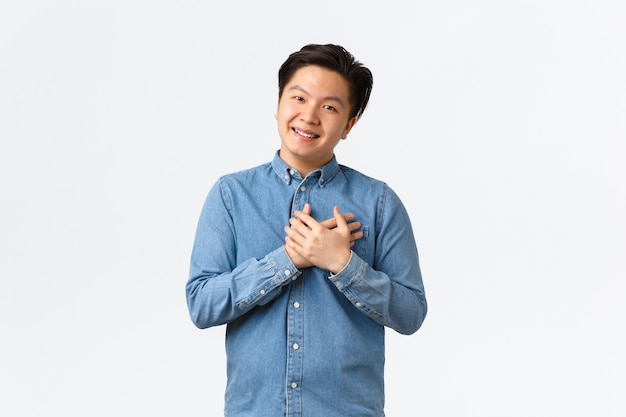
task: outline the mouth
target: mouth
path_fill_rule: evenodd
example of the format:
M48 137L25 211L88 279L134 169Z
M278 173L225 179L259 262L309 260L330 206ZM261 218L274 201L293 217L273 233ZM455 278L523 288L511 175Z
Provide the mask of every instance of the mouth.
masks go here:
M301 136L306 138L311 139L319 138L319 135L301 130L296 128L292 128L292 131Z

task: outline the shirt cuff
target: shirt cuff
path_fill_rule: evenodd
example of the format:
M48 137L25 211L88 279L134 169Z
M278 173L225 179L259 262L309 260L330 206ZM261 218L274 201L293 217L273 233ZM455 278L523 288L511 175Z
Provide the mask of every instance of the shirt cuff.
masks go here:
M274 272L275 277L279 277L280 281L284 283L289 279L295 280L301 273L293 264L283 245L281 247L269 253L267 257L270 266Z
M336 274L332 273L334 272L329 271L330 275L331 278L336 276L342 273L350 265L350 261L351 261L354 254L354 252L352 251L350 251L350 257L347 264Z
M336 274L330 273L328 279L332 281L338 290L342 292L359 280L363 273L364 269L367 265L358 255L351 251L351 256L348 263L341 271Z

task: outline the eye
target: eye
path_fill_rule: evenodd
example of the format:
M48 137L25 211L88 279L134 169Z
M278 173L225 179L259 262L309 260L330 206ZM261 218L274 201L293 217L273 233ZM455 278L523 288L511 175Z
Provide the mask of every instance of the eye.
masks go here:
M299 101L304 101L304 98L300 96L294 96L294 100Z
M335 111L337 110L332 106L330 105L324 105L323 108L328 110Z

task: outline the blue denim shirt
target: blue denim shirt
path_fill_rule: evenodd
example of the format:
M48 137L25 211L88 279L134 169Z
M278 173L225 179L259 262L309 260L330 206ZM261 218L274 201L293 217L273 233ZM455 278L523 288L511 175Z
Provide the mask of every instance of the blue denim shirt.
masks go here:
M386 184L337 163L336 159L302 179L297 172L286 165L277 152L272 162L220 178L208 194L200 216L191 258L190 277L186 286L187 301L191 318L197 327L204 328L226 324L227 382L225 400L225 416L380 417L384 415L384 331L389 327L404 335L414 333L422 324L427 308L415 241L407 212L398 197ZM336 275L314 267L297 270L284 250L285 227L296 210L301 210L310 202L312 216L319 221L332 217L334 204L344 213L353 213L365 236L355 242L349 264Z

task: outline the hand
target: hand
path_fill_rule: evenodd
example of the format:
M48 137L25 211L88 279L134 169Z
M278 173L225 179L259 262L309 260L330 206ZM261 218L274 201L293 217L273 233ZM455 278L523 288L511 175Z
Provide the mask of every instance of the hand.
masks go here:
M290 219L291 226L285 227L286 237L286 243L285 248L291 260L297 268L315 266L336 273L343 269L350 259L350 248L354 243L354 241L363 237L363 232L353 232L362 226L358 221L350 222L355 217L351 214L342 215L338 207L334 207L334 216L320 223L310 216L310 205L306 204L303 211L295 211L296 217Z
M354 215L351 213L346 213L348 214L343 214L343 218L347 223L351 233L350 232L351 247L353 246L355 241L363 237L363 231L353 232L361 227L361 223L357 221L351 221L354 219ZM325 220L320 223L323 226L329 229L333 229L337 227L337 221L335 217L330 218ZM303 212L310 215L310 206L307 202L303 211Z
M352 221L355 216L351 213L343 214L343 217L347 224L350 231L350 246L353 246L355 241L363 237L363 232L360 231L354 232L361 227L361 223L357 221ZM288 255L296 268L301 268L314 266L313 264L295 251L286 243L285 248ZM319 223L328 229L333 229L337 227L337 219L334 216ZM310 206L307 202L302 212L310 216ZM284 229L288 233L289 226ZM286 236L287 243L289 238L290 237Z

